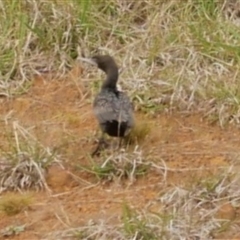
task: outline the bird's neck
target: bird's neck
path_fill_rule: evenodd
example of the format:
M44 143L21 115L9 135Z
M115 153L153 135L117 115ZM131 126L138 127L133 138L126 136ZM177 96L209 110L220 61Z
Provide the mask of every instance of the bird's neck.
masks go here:
M103 89L107 89L106 88L115 90L117 89L116 85L118 80L118 69L116 68L113 68L109 69L106 73L107 76L105 81L104 82L102 86Z

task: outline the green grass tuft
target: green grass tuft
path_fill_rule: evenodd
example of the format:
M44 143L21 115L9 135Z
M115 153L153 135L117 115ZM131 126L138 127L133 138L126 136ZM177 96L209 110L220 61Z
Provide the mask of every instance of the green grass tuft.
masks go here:
M11 194L8 193L0 198L0 211L5 213L5 214L9 216L18 214L19 213L29 209L29 207L33 201L32 197L30 195L26 194L22 195L16 194L11 193Z

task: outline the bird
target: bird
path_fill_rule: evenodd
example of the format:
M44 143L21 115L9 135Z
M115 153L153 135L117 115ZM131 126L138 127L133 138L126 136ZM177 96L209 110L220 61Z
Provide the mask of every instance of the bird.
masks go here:
M96 96L93 102L93 111L98 122L102 133L98 143L97 147L92 154L92 156L98 154L101 149L107 145L105 141L105 133L112 137L117 137L120 139L119 143L119 148L121 145L122 139L129 134L131 130L134 126L134 120L133 105L129 98L127 94L117 89L117 84L119 76L119 72L118 67L113 57L109 55L95 55L87 61L94 64L106 74L106 78L101 87L100 92Z

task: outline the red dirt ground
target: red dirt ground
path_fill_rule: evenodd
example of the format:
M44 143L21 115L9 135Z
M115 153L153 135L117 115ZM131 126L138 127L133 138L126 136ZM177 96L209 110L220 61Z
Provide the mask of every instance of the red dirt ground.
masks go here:
M147 174L131 184L127 182L116 182L105 184L98 183L94 177L84 174L76 169L76 164L85 164L89 153L93 148L97 123L92 113L90 94L87 87L81 80L81 68L75 67L69 74L61 79L55 79L48 76L36 77L31 87L27 93L18 97L11 99L2 98L0 107L1 117L0 127L2 134L7 127L11 127L12 122L16 121L27 130L46 147L54 148L62 155L64 169L57 165L52 166L49 170L47 181L53 193L41 192L30 192L33 197L33 202L30 208L24 212L13 216L7 216L2 212L0 216L0 230L12 225L26 225L26 230L16 236L12 236L4 239L43 239L44 235L50 232L82 226L91 220L106 219L116 223L121 215L124 201L138 209L144 208L161 193L163 185L163 176L161 171ZM240 145L239 130L232 127L223 130L219 127L202 121L200 115L160 115L154 118L138 113L135 120L147 122L151 129L147 139L141 143L142 150L146 155L156 159L164 159L169 168L174 169L167 174L167 184L180 184L197 177L201 177L207 174L214 174L219 166L227 167L230 163L231 155L237 153ZM156 203L151 206L149 210L155 210L162 207ZM4 133L0 138L1 144L7 142ZM192 171L181 172L174 170L192 168ZM209 171L201 171L201 168L209 167Z

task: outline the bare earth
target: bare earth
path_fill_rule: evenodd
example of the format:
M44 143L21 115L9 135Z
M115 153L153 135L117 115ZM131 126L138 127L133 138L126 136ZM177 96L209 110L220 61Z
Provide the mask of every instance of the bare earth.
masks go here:
M230 126L223 130L216 125L211 125L205 121L201 121L201 116L197 115L163 114L153 117L148 116L141 113L136 113L136 122L145 121L151 127L151 131L140 147L145 155L158 159L160 165L162 158L170 170L165 177L163 170L153 171L131 183L126 181L107 183L99 182L95 177L81 171L76 167L88 163L89 155L95 145L97 123L92 113L90 94L87 87L82 84L80 75L81 70L76 67L64 78L59 80L49 76L36 77L27 93L12 99L0 98L1 104L0 108L1 116L0 128L2 132L15 121L27 130L45 146L56 150L60 155L64 169L59 165L53 165L48 172L47 181L52 192L30 192L34 199L31 207L24 212L13 216L7 216L3 213L0 214L0 230L12 225L26 225L24 231L18 235L3 239L52 239L49 233L85 225L103 220L113 224L118 222L122 213L122 207L124 202L137 209L148 208L148 211L158 211L162 206L157 200L165 188L175 184L180 186L197 178L216 173L218 168L230 166L232 158L239 152L240 140L240 130ZM239 211L230 207L226 212L227 216L232 214L240 220ZM0 142L4 145L6 139L4 133L0 138ZM231 239L239 236L224 235L222 236ZM179 171L177 170L192 169L191 171Z

